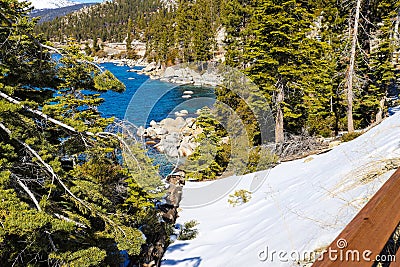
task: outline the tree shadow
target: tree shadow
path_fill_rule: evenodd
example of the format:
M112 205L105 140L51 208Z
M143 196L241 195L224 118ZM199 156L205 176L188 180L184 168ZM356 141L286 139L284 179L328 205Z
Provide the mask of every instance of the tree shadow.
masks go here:
M178 250L183 251L183 248L189 244L187 243L179 243L181 244L177 244L170 246L168 246L168 252L173 252Z
M199 267L201 262L201 258L199 257L191 257L193 258L188 258L180 260L173 260L169 259L163 260L161 265L163 266L165 263L165 265L169 265L173 266L180 263L186 263L186 266L197 267Z

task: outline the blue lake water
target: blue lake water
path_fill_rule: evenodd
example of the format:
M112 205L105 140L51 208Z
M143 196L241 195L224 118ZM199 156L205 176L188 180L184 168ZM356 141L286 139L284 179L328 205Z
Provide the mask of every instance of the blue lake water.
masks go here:
M189 116L193 116L197 110L205 106L211 107L215 101L214 89L209 87L180 86L155 80L151 80L145 75L138 74L134 72L128 72L129 66L117 66L112 63L105 63L100 65L110 71L122 82L126 85L126 91L122 93L110 92L104 93L100 96L106 100L99 108L99 111L106 117L114 116L120 119L125 119L138 126L147 126L151 120L160 121L167 117L175 117L174 113L183 109L189 111ZM193 91L191 99L181 98L186 90Z
M197 110L205 106L211 107L215 102L215 97L214 89L209 87L179 86L172 84L150 79L145 75L138 74L134 72L128 72L129 66L117 66L112 63L105 63L100 65L110 71L122 82L126 85L126 91L120 93L109 91L100 95L106 101L98 107L104 117L115 117L119 119L127 120L137 126L148 126L151 120L158 122L168 117L175 118L175 111L186 110L189 112L188 116L194 117ZM160 174L165 177L172 171L176 162L171 161L151 147L148 147L148 155L153 159L154 164L159 166ZM193 91L192 97L188 99L182 97L185 91Z

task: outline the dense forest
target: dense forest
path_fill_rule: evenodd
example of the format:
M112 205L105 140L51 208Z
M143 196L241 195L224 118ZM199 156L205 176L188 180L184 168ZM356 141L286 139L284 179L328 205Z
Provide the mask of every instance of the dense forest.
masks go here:
M45 37L59 42L73 36L77 41L91 39L95 36L108 41L120 41L135 38L147 43L147 59L169 65L185 62L209 60L215 58L217 37L222 28L225 32L225 52L226 64L243 70L264 92L278 119L277 123L286 133L331 136L340 131L364 128L381 119L386 105L385 97L396 94L397 73L395 64L398 59L394 53L399 49L399 2L394 0L380 1L285 1L204 0L194 1L182 0L170 5L154 1L129 1L107 3L42 25L37 30L44 33ZM227 94L221 91L219 96L222 100ZM281 131L278 140L283 141L283 132ZM129 27L129 18L132 23Z
M383 1L292 1L242 0L212 1L180 1L175 9L156 13L148 23L144 36L149 48L147 55L150 60L163 62L167 65L193 61L216 60L215 55L218 32L225 31L224 48L225 65L235 67L247 75L261 90L275 118L275 143L282 144L297 136L308 138L336 136L340 131L348 131L348 138L355 138L359 133L352 133L358 129L363 129L380 122L386 114L387 107L394 104L392 100L398 97L399 70L398 66L400 1L391 0ZM216 88L217 99L235 110L245 124L250 142L258 149L262 148L261 131L248 103L230 88L222 85ZM204 171L200 179L207 179L211 173L219 173L227 163L227 149L219 147L213 172ZM216 123L209 119L202 121L212 127ZM249 155L255 161L260 156ZM194 176L199 177L198 172Z
M134 22L134 28L132 28L132 33L135 38L139 38L142 31L145 27L147 18L157 11L161 5L158 0L117 0L115 1L109 1L89 7L81 9L81 10L63 17L58 17L51 21L45 22L37 25L36 30L37 33L42 33L45 39L53 41L62 42L72 37L79 42L84 41L98 39L104 41L117 42L121 42L125 40L127 36L128 21L130 17Z
M140 145L122 140L120 132L123 125L112 118L102 118L97 108L103 101L99 96L99 92L111 90L121 93L126 87L108 71L103 72L83 54L76 43L71 42L58 50L47 45L45 40L33 33L35 22L27 16L30 10L26 2L8 0L0 2L1 29L0 34L0 223L0 261L2 266L120 266L128 256L133 264L146 261L143 248L153 246L154 236L167 231L169 226L161 219L155 205L164 194L164 186L159 177L157 169L152 166ZM58 60L51 52L57 52L63 56ZM127 164L120 164L123 155Z
M212 59L217 31L222 27L226 30L225 40L226 64L241 69L263 90L283 128L286 133L331 136L336 132L347 129L351 131L365 127L381 119L386 97L396 88L397 77L395 52L399 47L398 23L399 1L246 1L230 0L228 1L181 1L176 10L169 12L158 12L150 22L145 34L149 49L149 57L169 63L205 60ZM232 102L233 96L222 90L218 91L220 100ZM353 119L348 118L347 111L353 114ZM277 138L283 142L282 133Z
M275 142L283 143L295 136L317 137L332 137L343 131L348 131L353 138L358 135L354 131L380 122L385 115L387 108L398 95L399 65L399 2L394 0L299 1L233 0L183 0L167 5L163 2L151 2L152 6L138 13L131 13L127 6L135 6L132 1L121 1L119 12L97 13L100 8L86 14L90 19L79 20L82 25L91 25L94 17L115 16L114 21L121 21L119 29L103 24L92 32L101 37L100 31L119 33L119 38L107 38L111 41L135 38L145 42L147 47L146 57L149 62L154 61L164 66L193 61L224 60L224 64L241 70L259 87L275 117ZM230 89L220 85L216 91L218 100L233 108L246 123L251 143L257 146L261 145L260 130L246 103ZM85 29L65 22L74 20L72 16L54 22L55 28L49 31L50 22L38 28L51 39L61 41L70 36L80 39ZM220 33L223 33L223 46L218 46ZM130 17L133 26L128 27ZM64 26L60 25L60 21L64 21ZM57 34L54 29L61 29Z

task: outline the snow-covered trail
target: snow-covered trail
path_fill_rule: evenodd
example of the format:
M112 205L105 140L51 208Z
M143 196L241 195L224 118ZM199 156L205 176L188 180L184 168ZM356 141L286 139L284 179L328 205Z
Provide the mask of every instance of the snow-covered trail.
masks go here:
M170 245L164 257L162 266L238 267L247 266L296 266L292 258L296 258L297 252L301 253L313 251L327 246L351 220L395 170L384 172L391 158L397 162L400 158L400 114L395 114L362 136L350 142L342 144L328 153L281 164L270 170L244 176L231 186L228 195L239 189L254 189L255 177L266 177L263 183L253 194L250 202L234 208L227 203L227 194L213 202L195 207L183 204L177 223L182 223L194 219L198 221L199 236L195 239L188 241L177 241ZM193 188L208 186L210 182L204 183L188 183L184 190L182 203L196 203L201 196L207 197L206 189L193 195ZM271 252L287 251L287 256L279 259L276 253L271 260ZM290 256L290 252L296 252Z

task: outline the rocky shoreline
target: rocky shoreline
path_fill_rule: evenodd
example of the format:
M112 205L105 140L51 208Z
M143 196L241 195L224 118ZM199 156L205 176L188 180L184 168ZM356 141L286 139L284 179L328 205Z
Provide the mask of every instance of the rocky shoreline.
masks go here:
M184 119L189 113L185 110L181 110L175 114L176 118L167 118L159 122L152 120L148 128L139 127L137 131L137 135L147 140L147 144L152 145L161 153L174 158L187 157L191 155L199 144L195 142L197 135L201 133L202 129L196 125L196 119L191 117ZM161 266L161 261L164 254L171 242L169 234L166 230L168 226L174 226L178 217L178 210L180 202L182 198L182 192L185 181L185 174L182 170L170 174L166 177L167 189L166 195L163 202L158 204L157 208L160 212L161 217L165 226L158 233L151 242L144 246L140 256L145 262L140 266L147 267L156 267Z
M202 133L202 129L196 123L196 119L191 117L184 119L182 115L188 114L187 110L183 110L179 112L178 111L176 119L171 118L167 118L159 122L151 121L149 127L145 129L144 127L139 127L137 134L139 136L146 139L148 145L153 145L159 152L164 154L169 157L177 158L190 157L199 144L195 141L197 136Z
M99 64L106 63L113 63L122 66L128 66L132 69L128 70L128 71L149 76L150 79L157 80L182 85L207 86L215 87L221 84L223 80L222 76L218 72L218 63L213 62L205 63L197 63L183 64L167 67L155 62L149 63L143 60L123 59L94 58L94 61ZM133 67L144 67L141 69L136 69Z
M202 65L198 64L185 64L177 65L165 68L158 64L152 62L145 67L141 70L137 72L141 74L149 75L151 79L156 79L167 82L171 83L180 84L185 84L197 86L210 86L215 87L222 83L222 77L215 66L210 66L210 64L204 69Z
M137 67L145 67L149 64L148 63L142 60L124 59L116 59L100 58L96 57L95 56L94 61L96 64L111 63L116 64L120 66L129 66L130 68Z

